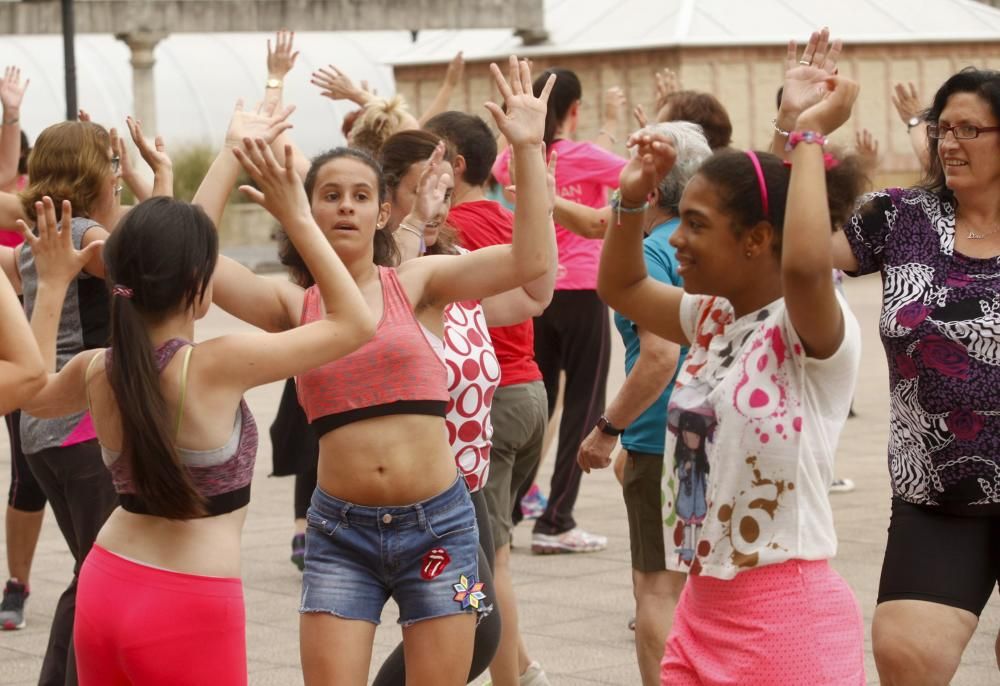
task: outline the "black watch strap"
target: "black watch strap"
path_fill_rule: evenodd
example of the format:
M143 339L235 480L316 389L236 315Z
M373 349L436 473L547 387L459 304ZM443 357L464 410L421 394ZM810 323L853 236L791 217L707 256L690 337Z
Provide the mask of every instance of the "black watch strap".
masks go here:
M616 427L611 423L605 415L601 415L596 426L601 432L607 435L616 437L621 435L624 431Z

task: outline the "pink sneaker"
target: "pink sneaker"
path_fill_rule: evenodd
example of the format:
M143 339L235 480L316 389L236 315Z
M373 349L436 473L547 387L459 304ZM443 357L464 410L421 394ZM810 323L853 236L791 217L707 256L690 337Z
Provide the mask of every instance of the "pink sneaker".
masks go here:
M532 554L553 554L587 552L594 552L604 550L607 546L607 540L605 536L591 534L578 527L559 534L551 535L534 533L532 537Z

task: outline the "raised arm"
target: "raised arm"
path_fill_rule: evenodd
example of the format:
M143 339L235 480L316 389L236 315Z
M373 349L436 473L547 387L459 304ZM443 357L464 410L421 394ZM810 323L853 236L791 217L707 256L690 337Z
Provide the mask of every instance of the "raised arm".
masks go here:
M620 134L620 128L625 117L626 98L622 89L618 85L608 89L604 96L602 125L599 130L598 135L594 140L595 144L611 152L615 152L618 146L618 138Z
M558 271L558 247L556 243L555 228L551 215L557 199L555 180L555 168L557 161L557 154L554 149L549 156L547 171L547 185L549 213L549 227L547 233L549 262L545 273L540 277L522 286L485 299L482 303L488 325L492 327L514 325L541 314L551 302Z
M615 310L631 320L640 328L682 345L687 345L688 341L680 322L680 305L683 293L682 289L662 283L649 276L645 264L643 249L642 210L646 205L646 199L672 167L676 159L676 152L669 139L661 134L642 134L630 137L629 144L638 146L638 151L621 172L619 190L620 213L613 206L614 223L605 235L598 276L598 292L602 300Z
M782 287L789 317L809 356L825 360L840 348L844 333L843 313L830 276L833 265L830 240L832 229L828 211L825 159L822 145L826 134L836 129L849 118L858 93L858 84L844 77L834 76L827 79L828 95L800 115L789 140L792 166L787 199L781 263Z
M68 287L87 263L103 247L103 241L92 242L82 250L75 250L72 241L72 208L69 200L64 200L61 207L62 222L57 223L54 202L46 195L42 201L35 204L37 237L23 220L19 224L26 243L30 246L38 272L39 281L31 319L31 330L33 339L40 351L47 374L43 388L23 408L31 414L41 417L57 417L83 409L86 404L84 385L79 378L79 365L68 365L57 372L56 344L63 305Z
M173 197L173 177L172 162L166 151L164 140L161 136L156 136L154 141L150 141L143 135L141 121L127 117L127 124L131 137L144 161L149 165L154 174L154 180L149 192L149 197L158 196ZM124 175L124 166L127 156L123 156L122 161Z
M0 188L6 189L12 187L17 178L21 147L20 138L20 109L24 95L30 80L26 78L22 84L20 77L20 69L14 66L8 66L0 83L0 104L2 104L2 126L0 126Z
M240 190L271 213L283 226L315 279L325 308L325 317L309 324L291 328L280 333L231 335L211 340L200 346L199 353L207 357L202 362L220 382L231 386L235 383L246 389L299 374L352 352L374 335L376 322L360 291L313 218L302 182L294 169L291 149L286 149L284 166L278 163L265 140L260 138L254 140L246 139L242 148L232 150L257 187L241 186Z
M4 275L0 275L0 345L0 413L5 414L21 407L45 385L45 369L41 354L33 338L22 307L9 281Z
M301 289L290 283L259 276L234 260L220 255L214 278L213 302L232 315L267 331L282 331L296 326L301 305ZM226 202L239 174L240 164L232 150L242 144L242 138L259 137L271 142L283 131L291 126L286 120L293 108L289 107L277 115L267 116L259 112L246 112L238 101L226 135L225 144L208 171L192 202L203 207L217 227L220 223Z
M463 54L460 50L450 62L441 86L435 97L419 119L420 128L433 117L447 110L453 91L461 81L464 73L464 61Z
M319 87L322 95L333 100L348 100L363 107L374 99L374 95L365 89L356 86L350 77L331 64L319 69L313 73L310 82L315 86Z
M900 118L907 129L908 138L912 149L920 165L922 173L930 167L927 131L927 122L923 119L922 114L924 109L915 85L911 82L905 85L901 83L895 84L892 99L893 104Z
M449 189L453 188L451 176L442 170L441 165L444 158L445 146L442 140L435 148L432 154L427 160L418 179L415 201L410 213L401 221L392 235L399 249L402 263L425 254L426 249L424 238L425 227L433 221L443 222L447 214Z
M273 50L271 40L267 39L267 78L265 83L264 106L272 111L277 111L281 109L283 94L284 80L295 64L299 52L294 50L294 32L286 29L280 29L276 35L275 44Z
M822 85L826 79L837 72L837 61L844 47L840 40L830 41L829 30L825 27L820 31L813 32L800 58L795 41L790 41L787 47L784 79L781 101L774 124L774 129L771 152L783 158L787 155L785 148L788 133L793 129L800 114L820 100L825 92Z
M434 256L411 262L404 266L426 270L424 296L429 301L441 304L468 299L480 299L503 292L532 281L544 275L549 264L549 225L545 162L542 156L542 143L547 100L555 79L551 77L538 98L532 94L530 67L510 56L511 80L510 85L494 63L491 68L501 94L506 102L506 112L493 102L486 105L500 129L516 151L515 162L518 181L521 185L515 213L512 245L492 246L454 257Z

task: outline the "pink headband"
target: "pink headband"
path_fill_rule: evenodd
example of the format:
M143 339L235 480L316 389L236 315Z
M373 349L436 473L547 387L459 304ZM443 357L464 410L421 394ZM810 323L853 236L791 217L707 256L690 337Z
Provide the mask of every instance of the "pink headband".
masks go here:
M752 162L756 173L758 182L762 207L765 219L769 220L769 207L768 196L764 174L759 160L756 154L750 149L745 152Z

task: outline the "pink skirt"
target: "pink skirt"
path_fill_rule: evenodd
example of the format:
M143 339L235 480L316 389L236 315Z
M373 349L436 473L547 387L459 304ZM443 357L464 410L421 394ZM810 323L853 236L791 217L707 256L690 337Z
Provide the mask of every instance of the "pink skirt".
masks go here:
M661 666L661 683L665 686L821 686L864 686L864 628L859 606L847 583L824 561L793 560L742 572L730 581L704 576L690 576L679 600Z

